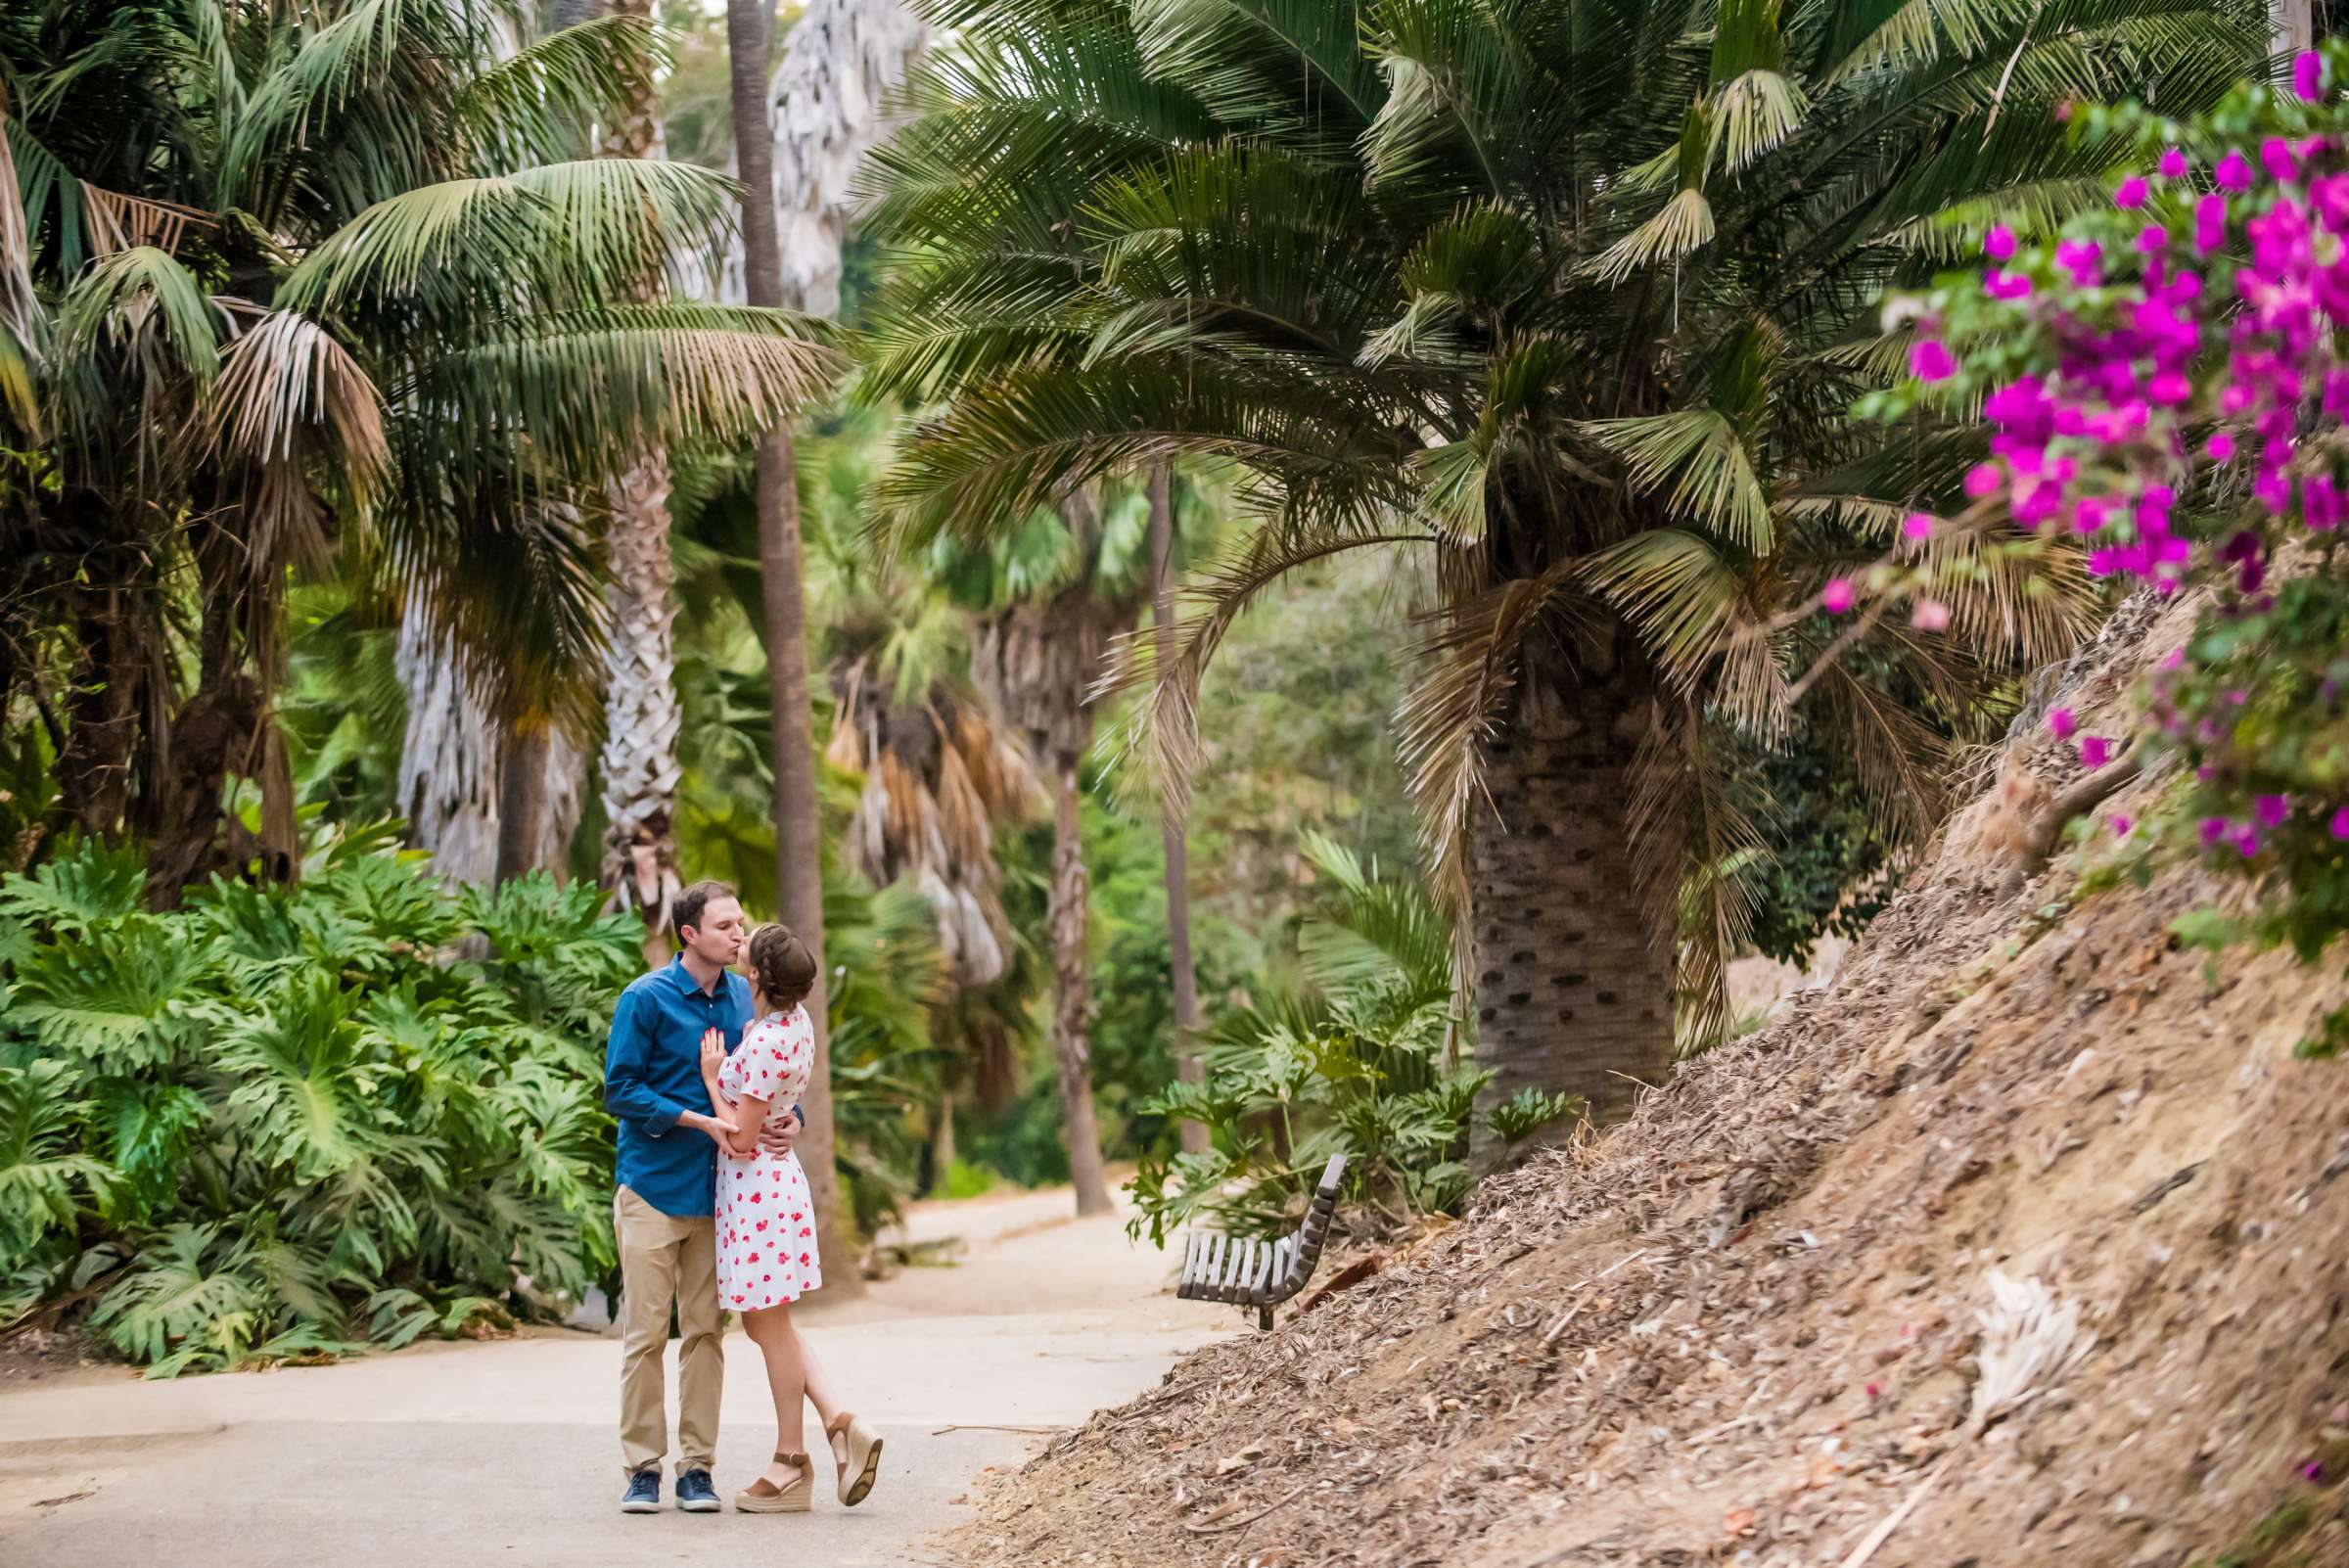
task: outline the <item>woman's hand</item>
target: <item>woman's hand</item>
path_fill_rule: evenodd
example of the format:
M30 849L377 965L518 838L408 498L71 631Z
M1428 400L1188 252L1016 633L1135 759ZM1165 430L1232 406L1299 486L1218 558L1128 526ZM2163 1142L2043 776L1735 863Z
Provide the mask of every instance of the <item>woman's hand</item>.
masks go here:
M726 1058L722 1033L717 1028L712 1028L702 1037L700 1050L700 1063L702 1075L706 1081L714 1081Z

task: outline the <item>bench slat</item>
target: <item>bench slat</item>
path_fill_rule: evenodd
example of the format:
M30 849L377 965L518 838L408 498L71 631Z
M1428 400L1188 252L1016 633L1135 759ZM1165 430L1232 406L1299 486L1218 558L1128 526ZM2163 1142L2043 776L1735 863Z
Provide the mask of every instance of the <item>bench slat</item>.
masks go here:
M1342 1153L1330 1157L1297 1230L1267 1242L1199 1228L1186 1232L1184 1257L1177 1283L1177 1298L1240 1304L1257 1309L1261 1327L1271 1326L1270 1307L1296 1295L1313 1276L1331 1227L1348 1157Z

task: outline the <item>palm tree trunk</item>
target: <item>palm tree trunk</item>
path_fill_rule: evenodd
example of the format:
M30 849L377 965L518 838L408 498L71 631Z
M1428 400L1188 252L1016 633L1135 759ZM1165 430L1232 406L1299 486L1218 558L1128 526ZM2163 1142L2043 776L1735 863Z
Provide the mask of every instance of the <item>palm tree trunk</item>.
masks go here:
M972 655L973 677L1026 741L1053 793L1054 840L1048 905L1055 978L1054 1039L1067 1147L1080 1215L1107 1213L1111 1208L1095 1128L1090 1076L1089 899L1082 837L1080 761L1092 741L1093 715L1084 698L1101 658L1114 610L1094 597L1089 582L1067 589L1049 602L1020 602L990 615L979 624ZM1073 526L1091 502L1079 496L1070 502ZM1075 528L1085 548L1093 548L1090 527Z
M410 842L430 854L436 874L449 885L487 880L496 870L499 825L497 730L470 686L451 644L437 630L429 607L418 601L403 614L395 653L395 669L407 697L407 718L396 783L400 810L408 817Z
M932 1135L933 1190L946 1181L948 1172L957 1159L953 1097L951 1087L942 1084L933 1113L934 1121Z
M1066 1142L1079 1217L1111 1212L1094 1112L1089 1051L1090 990L1088 879L1082 845L1082 793L1076 755L1066 754L1053 759L1054 839L1047 913L1052 933L1055 981L1054 1038Z
M559 883L567 878L570 847L580 819L585 758L577 742L550 721L519 731L510 738L502 771L498 811L497 881L502 882L539 870L551 871Z
M1187 834L1178 812L1170 804L1162 807L1162 827L1177 1076L1184 1083L1201 1083L1204 1074L1197 1043L1201 1021L1191 945L1187 873ZM1153 635L1157 663L1162 680L1173 666L1176 651L1173 600L1173 514L1171 470L1163 463L1152 470L1149 481L1152 562ZM1206 1124L1186 1118L1180 1125L1181 1147L1187 1152L1206 1153L1211 1142Z
M668 922L680 885L672 818L677 780L676 743L681 717L674 686L672 571L668 505L671 476L665 452L649 449L611 490L611 643L602 767L607 820L601 879L621 906L633 909L643 921L647 968L664 963L671 947ZM663 157L657 96L648 70L603 136L602 156L643 159ZM651 20L653 0L615 0L614 13Z
M2273 52L2279 55L2297 54L2314 46L2315 34L2311 0L2267 0Z
M830 1074L817 766L806 636L802 540L794 437L787 424L761 438L757 450L755 501L759 522L771 718L770 737L778 881L782 916L818 957L818 982L807 1007L814 1030L814 1063L802 1109L806 1122L799 1145L816 1214L820 1254L845 1261L857 1256L852 1218L840 1203ZM773 24L771 0L729 0L728 22L731 107L745 200L743 230L746 292L751 305L776 308L784 302L773 199L772 137L766 110ZM842 1266L831 1284L842 1295L861 1292L861 1270Z
M1528 1088L1581 1095L1592 1119L1603 1124L1628 1115L1640 1084L1659 1084L1671 1066L1674 942L1655 924L1635 874L1627 821L1634 761L1651 718L1650 681L1635 660L1578 646L1572 667L1550 637L1540 633L1529 644L1516 707L1488 749L1484 778L1489 801L1473 823L1468 858L1476 1065L1496 1074L1477 1100L1485 1111ZM1480 1117L1474 1155L1487 1164L1502 1152Z
M854 208L855 180L861 161L890 128L883 115L887 101L929 46L929 24L899 0L811 0L793 25L767 95L775 128L765 144L766 179L754 180L747 157L740 164L747 189L775 191L774 213L781 226L776 251L780 300L811 314L830 317L841 310L842 246ZM736 126L747 123L737 101Z

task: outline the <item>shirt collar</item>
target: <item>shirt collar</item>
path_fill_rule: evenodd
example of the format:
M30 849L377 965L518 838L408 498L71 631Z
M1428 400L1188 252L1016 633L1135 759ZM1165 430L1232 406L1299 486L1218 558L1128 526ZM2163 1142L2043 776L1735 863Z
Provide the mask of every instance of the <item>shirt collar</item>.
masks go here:
M721 971L714 989L706 992L684 966L682 953L674 954L664 972L673 987L683 993L714 998L733 998L739 986L748 984L730 967Z

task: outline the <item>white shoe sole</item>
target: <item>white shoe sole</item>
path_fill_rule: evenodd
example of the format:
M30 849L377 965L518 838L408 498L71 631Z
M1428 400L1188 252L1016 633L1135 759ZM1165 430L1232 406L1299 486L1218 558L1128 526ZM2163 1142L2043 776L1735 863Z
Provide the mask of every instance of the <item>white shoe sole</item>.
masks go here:
M702 1513L714 1513L721 1511L721 1502L714 1498L707 1499L689 1500L680 1499L675 1505L679 1511Z
M622 1512L640 1514L659 1511L661 1504L657 1501L644 1501L624 1500L621 1505Z

